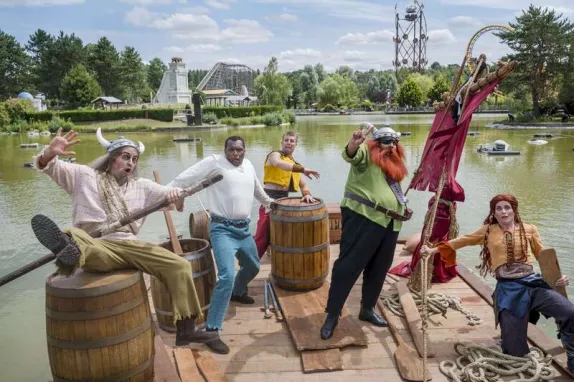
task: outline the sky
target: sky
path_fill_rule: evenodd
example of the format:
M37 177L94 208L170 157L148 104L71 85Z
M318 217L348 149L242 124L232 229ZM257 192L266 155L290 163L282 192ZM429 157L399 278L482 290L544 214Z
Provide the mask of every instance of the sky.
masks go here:
M404 17L404 9L414 1L322 0L0 0L0 29L13 36L23 45L39 27L55 35L60 32L74 33L86 43L94 43L102 36L108 37L119 51L126 46L136 47L145 62L157 57L168 63L172 57L181 57L189 69L209 69L218 61L244 64L262 71L272 56L278 57L280 72L299 69L308 64L322 63L329 72L342 65L347 65L357 70L374 69L378 70L391 69L394 56L395 14ZM422 1L429 39L427 45L427 57L429 65L436 61L443 65L461 62L469 40L481 27L494 24L509 25L530 3L523 0L430 0ZM489 32L478 39L473 50L474 57L484 52L491 63L510 51ZM533 5L551 8L574 20L574 2L570 0L532 0Z

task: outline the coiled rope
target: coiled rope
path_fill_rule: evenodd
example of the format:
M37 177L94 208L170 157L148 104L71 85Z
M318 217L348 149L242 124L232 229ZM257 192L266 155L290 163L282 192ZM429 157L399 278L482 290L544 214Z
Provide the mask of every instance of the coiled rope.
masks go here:
M439 314L446 318L447 310L451 309L459 312L467 318L467 325L474 326L478 325L482 323L482 319L464 308L459 298L455 296L450 296L433 292L428 292L427 299L428 314L432 316ZM394 314L401 317L405 317L397 291L391 294L386 293L381 296L381 300L390 311ZM412 295L418 309L422 314L422 299L421 294L411 290Z
M439 365L439 370L452 381L457 382L492 382L499 381L501 377L518 376L517 380L512 378L511 382L524 382L549 381L557 378L551 366L552 356L544 356L542 351L537 348L531 348L531 352L524 357L516 357L504 354L499 346L493 345L455 343L455 350L459 355L455 361L450 360L442 361Z

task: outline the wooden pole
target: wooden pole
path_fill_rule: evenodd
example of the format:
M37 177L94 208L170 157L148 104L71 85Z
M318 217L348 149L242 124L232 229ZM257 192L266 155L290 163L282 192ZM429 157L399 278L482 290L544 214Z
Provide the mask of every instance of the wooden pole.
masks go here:
M174 224L169 211L165 210L164 213L165 220L168 227L169 237L172 245L172 249L174 253L179 254L184 254L179 240L177 234ZM159 184L161 184L159 174L158 172L154 170L153 173L155 181Z
M41 266L50 262L57 257L53 254L49 254L22 267L16 270L1 278L0 279L0 286L2 286L40 267Z

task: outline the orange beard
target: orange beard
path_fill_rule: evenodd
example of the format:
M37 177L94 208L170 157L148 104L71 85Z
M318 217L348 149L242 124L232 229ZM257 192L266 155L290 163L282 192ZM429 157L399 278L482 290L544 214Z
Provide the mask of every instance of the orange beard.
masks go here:
M401 145L397 144L395 151L390 147L385 149L381 148L378 142L374 140L369 140L367 143L370 153L370 157L372 162L382 169L383 172L389 177L400 182L407 176L408 170L404 162L406 156Z

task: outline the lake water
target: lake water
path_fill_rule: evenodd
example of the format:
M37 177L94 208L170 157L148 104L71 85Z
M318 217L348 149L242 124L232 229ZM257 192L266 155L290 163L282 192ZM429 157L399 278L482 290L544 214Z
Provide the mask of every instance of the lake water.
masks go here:
M466 202L459 204L458 219L462 234L478 229L488 212L488 202L493 195L503 192L515 193L520 203L520 213L525 221L537 225L546 246L556 248L563 272L571 276L574 265L571 249L574 245L574 203L571 196L574 188L574 131L551 130L564 135L542 146L533 146L527 143L536 130L493 130L486 127L487 123L500 119L501 115L474 115L471 131L481 132L477 137L468 137L457 179L466 190ZM187 133L126 133L127 137L145 142L146 150L139 163L140 176L152 178L152 170L158 170L163 183L167 183L183 170L210 154L223 152L224 140L231 135L241 135L247 143L247 155L262 178L263 160L271 149L278 148L282 133L292 128L300 134L295 158L305 166L321 171L321 179L309 181L312 194L329 202L339 201L342 195L348 167L339 154L353 132L364 119L376 123L390 123L398 131L410 131L412 136L401 139L407 153L409 169L413 172L420 160L433 115L404 116L370 115L358 116L299 117L297 125L290 127L203 130ZM0 222L2 229L0 240L0 275L6 274L46 254L46 250L37 242L30 227L30 218L37 213L48 215L64 228L71 224L71 199L46 176L23 166L38 150L19 148L19 144L33 142L48 144L50 137L0 136ZM46 265L0 289L0 368L3 381L45 381L51 379L45 337L44 284L54 265ZM410 191L408 197L415 214L412 220L404 224L401 236L413 234L421 229L430 192ZM166 241L168 235L163 215L158 213L149 217L140 235L142 239L155 242ZM83 142L76 147L78 163L88 163L104 152L93 133L81 136ZM491 157L476 152L476 145L502 139L509 143L511 149L521 151L519 156ZM184 213L172 214L179 234L189 237L188 221L189 214L202 208L196 197L187 199ZM478 263L479 247L460 250L460 259L471 268ZM202 138L203 142L173 143L172 137L188 135ZM553 322L545 322L541 324L548 334L555 329ZM258 205L254 204L252 216L256 217ZM118 133L106 136L108 140L115 139Z

